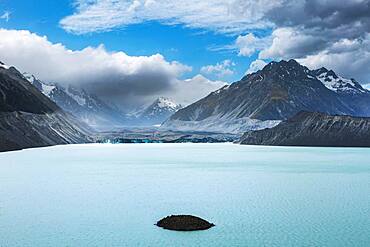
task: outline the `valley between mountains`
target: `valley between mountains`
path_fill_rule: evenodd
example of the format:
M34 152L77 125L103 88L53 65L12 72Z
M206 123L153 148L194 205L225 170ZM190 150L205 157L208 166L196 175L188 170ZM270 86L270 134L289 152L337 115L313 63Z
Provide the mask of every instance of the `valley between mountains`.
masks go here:
M316 146L357 146L366 147L370 146L370 92L354 79L344 78L332 70L325 68L312 70L293 60L272 62L259 71L246 75L239 81L225 86L194 103L186 106L181 105L166 97L159 97L152 103L130 111L124 111L118 106L93 94L87 89L61 85L40 80L33 75L19 71L14 67L0 63L0 151L8 151L26 148L65 144L97 142L130 143L165 142L175 143L180 142L232 142L255 145Z

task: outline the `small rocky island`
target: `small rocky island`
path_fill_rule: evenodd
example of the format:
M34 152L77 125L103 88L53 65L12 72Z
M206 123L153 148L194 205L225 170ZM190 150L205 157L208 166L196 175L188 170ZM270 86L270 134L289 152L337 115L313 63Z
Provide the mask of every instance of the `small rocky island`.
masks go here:
M191 231L206 230L216 225L210 223L207 221L198 217L190 215L172 215L164 218L157 222L156 225L163 228L168 230L181 231Z

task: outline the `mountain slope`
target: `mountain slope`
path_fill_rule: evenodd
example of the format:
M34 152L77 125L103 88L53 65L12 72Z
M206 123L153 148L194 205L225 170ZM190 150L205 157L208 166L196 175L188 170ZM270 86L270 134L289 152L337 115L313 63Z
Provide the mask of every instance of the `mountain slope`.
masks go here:
M212 131L217 128L222 131L226 126L237 131L260 129L267 125L271 126L294 115L300 111L318 111L330 114L365 116L370 115L370 92L364 89L357 82L336 76L334 72L325 69L321 71L312 71L293 60L287 61L271 62L261 70L246 76L240 81L224 87L193 104L179 111L163 124L165 128L176 129L191 128ZM213 129L203 129L208 127L209 125Z
M98 98L97 96L90 94L84 90L70 86L66 87L66 88L56 84L48 84L25 72L24 77L49 98L65 111L70 113L77 117L81 121L94 128L101 129L110 128L116 126L120 126L124 124L126 120L125 116L118 110L108 105Z
M247 132L242 136L240 144L261 145L294 146L332 146L355 147L370 147L370 118L343 116L333 116L321 113L301 112L289 119L284 121L275 127L274 128Z
M59 144L75 143L90 142L89 130L78 123L76 119L62 111L59 107L40 92L24 78L22 74L13 67L8 67L0 62L0 151L16 150L25 148L45 146Z
M183 107L179 104L176 103L172 100L164 97L160 97L153 102L153 103L137 112L133 113L131 121L137 125L145 126L149 126L158 125L162 123L167 119L173 114Z

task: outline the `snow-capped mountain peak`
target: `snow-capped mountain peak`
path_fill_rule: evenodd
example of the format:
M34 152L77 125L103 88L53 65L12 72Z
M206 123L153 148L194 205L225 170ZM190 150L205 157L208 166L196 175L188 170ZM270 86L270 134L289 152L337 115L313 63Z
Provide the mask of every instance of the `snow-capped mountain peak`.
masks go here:
M322 68L313 71L316 76L317 79L323 83L325 87L335 92L342 93L366 93L367 91L357 82L353 79L347 79L340 76L336 75L334 71L330 70L325 69L327 68L322 67Z
M158 97L153 103L148 106L144 107L138 111L134 112L130 114L132 122L136 125L152 126L161 124L163 122L173 114L183 107L181 105L170 99L165 97Z
M146 108L144 110L140 115L143 117L148 119L151 118L157 119L164 120L171 115L183 107L172 100L168 98L162 97L160 97L157 99L150 105Z
M157 100L156 99L152 105L153 106L158 106L160 108L167 108L177 110L182 106L176 103L172 100L168 98L163 97L159 97Z

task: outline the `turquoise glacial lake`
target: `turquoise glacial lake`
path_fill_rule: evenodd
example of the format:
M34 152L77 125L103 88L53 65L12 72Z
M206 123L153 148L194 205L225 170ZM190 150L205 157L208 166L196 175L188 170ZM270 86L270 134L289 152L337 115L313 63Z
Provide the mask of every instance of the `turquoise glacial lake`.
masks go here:
M4 153L0 154L0 247L29 246L155 246L161 247L172 246L312 246L370 246L370 149L353 148L304 148L242 146L234 144L93 144L60 146ZM155 226L156 221L170 214L190 214L199 216L215 224L210 230L195 232L177 232L165 230Z

